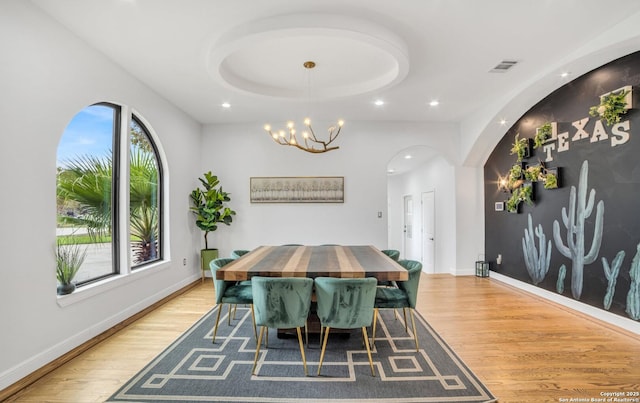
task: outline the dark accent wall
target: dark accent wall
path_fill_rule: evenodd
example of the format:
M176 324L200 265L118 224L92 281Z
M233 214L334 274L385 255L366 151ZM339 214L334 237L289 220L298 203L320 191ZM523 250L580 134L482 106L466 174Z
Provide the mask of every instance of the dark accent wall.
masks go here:
M526 266L522 243L530 214L534 230L540 224L546 240L545 245L551 240L551 256L547 273L537 286L558 293L558 279L561 265L566 267L563 295L605 310L605 295L613 295L608 311L626 317L633 317L638 308L638 278L633 281L630 272L634 258L640 264L640 181L640 51L616 60L575 79L552 93L533 107L512 126L494 149L484 167L485 205L485 253L491 264L491 270L530 284L535 283ZM495 203L507 200L510 194L498 191L497 182L499 175L506 176L517 157L509 153L516 134L533 139L538 128L546 122L557 122L557 133L569 132L565 140L547 142L555 149L548 154L538 147L525 163L536 164L541 160L549 168L559 167L561 188L553 190L544 189L541 182L534 183L534 205L521 204L517 214L495 210ZM570 209L570 193L573 186L579 194L579 176L584 161L588 161L587 200L591 189L596 190L593 211L584 221L584 255L587 255L592 244L597 222L597 203L603 202L601 246L593 262L584 264L581 292L576 293L579 284L579 269L574 268L574 259L562 255L554 238L554 221L558 221L560 240L567 246L567 230L562 219L562 208ZM621 124L614 129L588 114L590 107L599 103L600 95L630 85L633 89L633 107L622 117ZM606 258L610 266L620 250L625 254L617 276L612 276L616 286L605 275L602 258ZM539 237L534 235L536 250L540 250ZM580 140L575 136L587 133L588 137ZM502 264L497 264L498 254L502 255ZM635 271L640 277L640 266ZM569 148L559 152L559 148Z

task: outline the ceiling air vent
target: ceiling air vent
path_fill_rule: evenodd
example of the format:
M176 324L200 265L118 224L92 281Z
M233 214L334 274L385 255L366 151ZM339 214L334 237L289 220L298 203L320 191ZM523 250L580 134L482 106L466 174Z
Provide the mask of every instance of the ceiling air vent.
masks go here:
M506 72L518 63L518 61L514 60L503 60L492 69L488 72L497 73L502 73Z

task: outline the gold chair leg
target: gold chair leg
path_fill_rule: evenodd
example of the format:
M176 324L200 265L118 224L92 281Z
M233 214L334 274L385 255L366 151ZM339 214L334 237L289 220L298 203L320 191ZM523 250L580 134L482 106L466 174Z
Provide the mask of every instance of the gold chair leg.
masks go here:
M217 335L217 330L221 313L223 306L224 305L219 305L218 307L218 311L215 324L213 330L213 336L212 343L215 343L216 333Z
M375 337L377 320L378 312L378 308L374 308L374 313L372 327L372 332L371 347L375 347Z
M304 325L305 333L305 344L308 349L308 328L306 320L305 322L305 327Z
M371 352L369 347L368 338L366 327L362 327L363 336L365 343L366 348L370 364L372 374L375 378L375 372L372 360L372 357Z
M405 332L408 333L407 320L406 312L406 308L403 308L404 321L405 325Z
M230 327L231 323L232 309L232 304L228 304L228 324Z
M261 330L258 339L257 343L256 350L253 367L252 370L252 375L255 375L255 370L257 365L257 361L259 354L261 343L261 341L265 327L263 326L262 325Z
M326 330L324 335L324 339L322 347L321 353L317 375L319 376L323 361L326 347L330 330L330 327L326 327Z
M234 321L236 319L237 305L238 304L234 304L233 306L234 308L233 313L233 317Z
M410 309L411 322L412 322L414 337L415 342L416 346L416 350L418 353L419 349L419 344L417 336L416 327L414 318L413 309Z
M254 336L257 340L257 331L255 318L254 307L252 303L250 306L251 310L252 320L252 322L254 330Z
M308 376L308 372L306 362L306 357L304 351L304 347L302 339L301 331L300 327L296 327L298 338L302 359L304 368L305 376Z

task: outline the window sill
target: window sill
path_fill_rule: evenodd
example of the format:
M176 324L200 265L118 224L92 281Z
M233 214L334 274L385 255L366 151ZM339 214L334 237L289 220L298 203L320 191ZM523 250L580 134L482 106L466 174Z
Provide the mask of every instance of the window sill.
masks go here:
M113 276L95 283L87 285L77 289L73 293L66 295L57 295L57 303L60 307L64 307L72 305L102 293L121 286L141 279L149 276L158 271L170 267L170 261L162 261L136 270L128 274L122 274Z

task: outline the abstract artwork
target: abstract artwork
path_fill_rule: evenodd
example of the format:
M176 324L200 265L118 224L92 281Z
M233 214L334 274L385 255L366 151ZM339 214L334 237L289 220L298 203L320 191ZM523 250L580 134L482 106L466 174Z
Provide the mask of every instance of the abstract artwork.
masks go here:
M250 199L252 203L344 203L344 177L250 177Z

